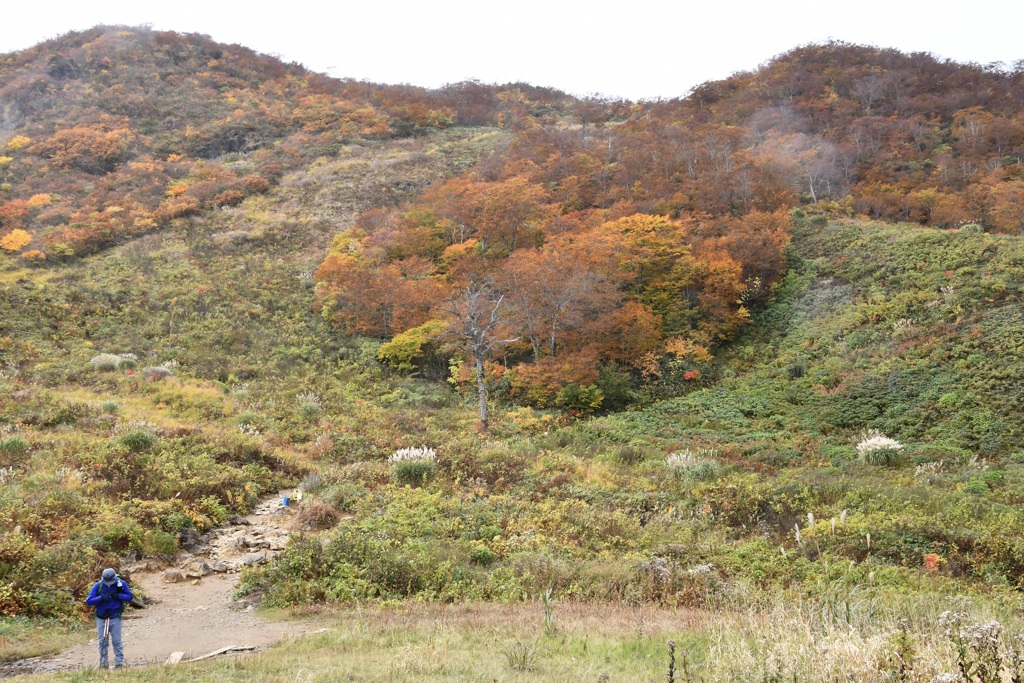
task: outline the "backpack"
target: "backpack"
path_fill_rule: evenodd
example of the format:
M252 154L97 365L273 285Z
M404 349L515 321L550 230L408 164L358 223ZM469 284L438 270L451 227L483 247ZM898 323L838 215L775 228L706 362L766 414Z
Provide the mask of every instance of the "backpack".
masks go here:
M107 595L115 600L119 603L119 607L115 610L111 610L106 606L102 607L104 613L100 615L101 605L95 605L96 617L101 619L119 617L123 614L125 607L125 602L120 600L117 596L121 591L121 584L127 585L123 578L118 577L113 585L108 586L104 584L102 580L97 582L94 587L98 595Z

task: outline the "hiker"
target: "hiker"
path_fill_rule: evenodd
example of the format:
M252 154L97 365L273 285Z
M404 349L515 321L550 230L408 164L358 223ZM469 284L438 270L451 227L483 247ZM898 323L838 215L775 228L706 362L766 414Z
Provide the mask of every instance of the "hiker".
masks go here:
M133 597L128 584L118 576L113 568L105 568L100 579L92 588L84 604L95 607L100 663L100 669L108 669L108 642L112 640L115 659L115 669L121 669L124 665L122 638L122 615L125 605L131 602Z

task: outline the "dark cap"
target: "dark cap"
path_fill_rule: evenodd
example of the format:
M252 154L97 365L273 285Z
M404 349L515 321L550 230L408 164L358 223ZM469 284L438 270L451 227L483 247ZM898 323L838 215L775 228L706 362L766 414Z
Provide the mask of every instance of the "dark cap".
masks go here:
M113 585L116 580L116 571L112 568L106 568L102 573L102 579L104 584L109 585Z

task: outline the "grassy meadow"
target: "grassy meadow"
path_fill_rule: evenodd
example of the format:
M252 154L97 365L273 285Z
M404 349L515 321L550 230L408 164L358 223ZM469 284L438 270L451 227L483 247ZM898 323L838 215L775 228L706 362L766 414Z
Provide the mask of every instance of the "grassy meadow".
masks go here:
M994 658L968 645L958 659L955 643L941 634L936 606L918 602L914 618L901 622L864 595L852 609L872 624L865 628L827 619L824 614L785 602L759 610L740 606L721 612L636 605L582 604L522 605L458 604L375 606L319 612L320 632L300 639L287 640L257 654L110 673L96 670L34 676L32 680L74 681L121 680L159 683L178 681L430 681L790 681L794 680L927 681L954 673L960 664L969 668L995 665L1019 676L1021 663L1000 649ZM1006 619L1006 612L986 612L977 616Z

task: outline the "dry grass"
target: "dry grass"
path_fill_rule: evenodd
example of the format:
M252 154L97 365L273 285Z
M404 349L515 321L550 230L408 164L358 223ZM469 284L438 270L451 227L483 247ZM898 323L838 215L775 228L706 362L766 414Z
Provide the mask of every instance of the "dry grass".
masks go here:
M757 613L723 613L609 605L555 604L555 628L546 635L542 605L478 605L410 605L321 612L327 632L280 644L261 654L234 659L132 670L120 675L124 680L166 683L181 681L256 681L269 683L335 681L385 682L480 681L665 681L668 663L667 641L676 641L676 680L681 682L683 657L692 676L707 681L833 680L886 681L887 660L893 651L894 624L883 620L872 630L843 626L824 627L798 610L777 608ZM911 631L916 655L913 680L927 681L940 672L953 670L952 654L937 627L926 633ZM41 676L34 680L91 681L104 677L99 672ZM528 667L513 667L508 652L530 651Z
M56 653L75 643L83 641L88 637L88 631L74 628L55 622L42 622L19 618L0 618L0 662L6 662Z

